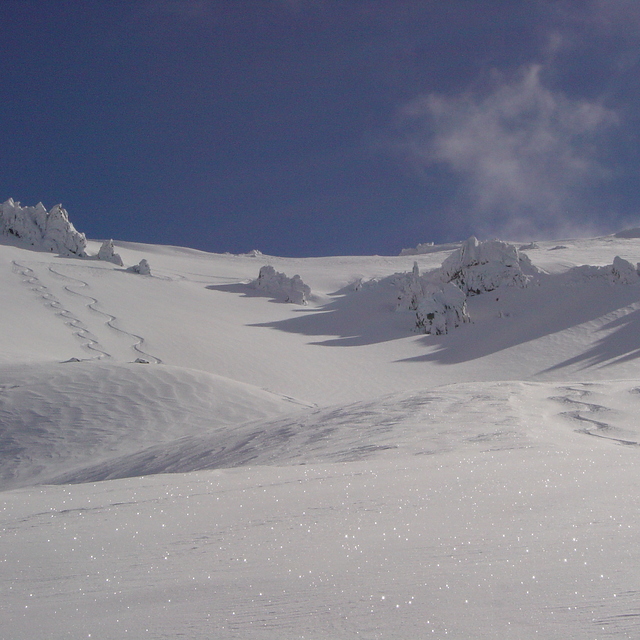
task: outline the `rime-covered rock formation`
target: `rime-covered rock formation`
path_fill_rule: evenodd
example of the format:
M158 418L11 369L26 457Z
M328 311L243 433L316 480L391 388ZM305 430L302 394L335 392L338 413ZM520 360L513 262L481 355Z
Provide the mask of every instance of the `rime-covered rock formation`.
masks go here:
M467 294L472 295L490 291L503 286L513 286L524 287L538 271L532 264L528 257L520 252L515 245L496 240L479 242L475 237L471 237L458 249L451 254L442 264L440 271L441 277L444 282L450 282L456 285Z
M299 275L288 277L283 273L275 271L274 267L266 265L260 269L258 278L250 283L252 287L266 294L283 301L302 305L306 304L311 294L311 288L303 282Z
M40 203L32 207L23 207L17 202L10 198L0 206L0 234L11 236L15 236L37 248L66 255L86 256L86 238L84 234L78 232L70 221L66 210L60 205L56 205L49 211Z
M446 283L440 286L432 285L433 290L425 294L418 302L416 312L416 328L423 333L437 335L446 334L452 329L470 321L466 306L466 296L462 290L452 283Z
M150 265L146 259L142 259L138 265L134 265L128 268L127 271L133 273L144 275L151 275Z
M447 333L452 329L462 324L470 321L466 306L466 294L453 283L441 283L438 270L421 275L416 262L411 273L394 275L394 284L399 289L396 310L401 311L416 311L416 329L422 333L438 335Z
M612 264L604 266L583 265L572 268L565 275L569 282L578 283L595 279L608 280L611 285L621 284L626 285L640 283L640 264L635 266L630 262L616 255Z
M123 262L121 256L115 252L114 244L112 239L110 240L105 240L101 246L97 255L98 259L105 261L111 262L119 266L123 266Z
M467 295L476 295L505 286L525 287L538 271L525 254L520 253L516 246L496 240L479 242L475 237L471 237L443 261L441 268L421 276L416 262L411 273L395 275L394 285L399 289L397 311L416 311L416 328L421 332L429 334L443 334L470 320L466 305Z

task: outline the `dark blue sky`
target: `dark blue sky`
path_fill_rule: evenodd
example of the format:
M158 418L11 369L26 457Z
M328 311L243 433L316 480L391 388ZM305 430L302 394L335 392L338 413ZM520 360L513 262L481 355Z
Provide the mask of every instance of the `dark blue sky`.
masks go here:
M26 205L63 203L76 227L90 237L184 245L217 252L244 252L254 248L276 255L393 254L420 242L460 240L471 234L519 239L608 232L640 223L640 3L634 0L151 0L1 0L0 200L12 197Z

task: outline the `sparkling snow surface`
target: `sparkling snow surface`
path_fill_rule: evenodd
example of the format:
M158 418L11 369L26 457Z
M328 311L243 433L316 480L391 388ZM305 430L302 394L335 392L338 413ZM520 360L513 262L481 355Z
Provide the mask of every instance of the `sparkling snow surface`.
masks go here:
M471 321L440 337L414 333L415 312L396 312L397 294L388 275L438 268L455 247L404 257L277 258L260 255L215 255L182 248L114 243L125 265L34 251L7 240L0 247L0 639L6 640L81 638L385 639L595 639L640 637L640 284L620 284L568 270L579 265L610 266L617 255L635 265L640 259L640 238L610 238L540 243L525 252L544 277L527 287L504 287L467 299ZM248 286L266 263L288 276L299 275L314 294L306 306L282 303ZM151 276L125 270L148 259ZM86 253L95 257L102 243L89 241Z

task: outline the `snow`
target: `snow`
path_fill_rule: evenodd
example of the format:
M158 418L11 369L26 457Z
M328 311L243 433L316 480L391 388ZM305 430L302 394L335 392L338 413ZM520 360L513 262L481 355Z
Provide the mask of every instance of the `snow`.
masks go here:
M411 273L397 274L390 279L399 290L396 311L415 311L416 315L415 327L421 333L439 335L447 333L461 324L471 321L467 311L466 294L453 283L440 283L441 271L437 270L429 272L421 276L417 262L415 262Z
M499 287L508 286L526 287L536 270L527 256L519 251L515 245L495 240L480 242L474 237L470 237L461 247L455 251L442 263L441 274L443 281L455 284L467 294L478 294L491 291Z
M142 259L139 263L128 268L127 271L138 274L143 275L151 275L151 271L149 263L146 259Z
M599 279L608 281L612 285L619 284L628 285L640 282L640 277L638 274L638 267L627 260L616 256L611 265L602 266L586 265L582 265L574 267L567 272L566 277L573 282L588 281L594 279Z
M56 205L48 213L41 202L33 207L21 207L19 202L15 202L10 198L0 206L0 233L17 237L29 244L42 249L67 255L85 256L86 239L84 235L76 231L69 219L68 214L60 205Z
M114 244L112 239L103 242L99 250L97 255L98 259L106 261L111 262L119 266L123 266L124 264L120 255L115 252Z
M273 266L266 265L261 268L257 279L251 282L252 287L265 294L286 302L305 305L311 295L311 288L303 282L299 275L295 275L291 278L280 272L276 272Z
M250 639L353 638L596 639L637 637L640 456L638 342L640 327L639 237L612 237L534 243L523 253L508 243L467 241L414 255L293 259L258 255L218 255L177 247L116 243L124 264L153 263L153 271L139 279L110 261L92 260L16 240L15 232L0 242L0 567L0 638L235 638ZM273 304L281 292L260 295L246 284L255 278L256 257L269 262L274 274L299 274L307 304ZM471 321L427 335L415 333L417 317L447 318L427 306L446 293L462 302ZM85 252L95 257L103 243L89 240Z

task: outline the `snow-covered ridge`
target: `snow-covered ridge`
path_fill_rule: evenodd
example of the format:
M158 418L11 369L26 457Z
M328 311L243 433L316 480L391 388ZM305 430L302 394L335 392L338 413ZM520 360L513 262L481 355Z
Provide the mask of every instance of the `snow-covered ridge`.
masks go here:
M32 207L23 207L17 202L10 198L0 206L0 233L17 237L37 248L59 253L65 255L85 256L86 242L85 235L77 231L69 219L67 211L60 205L55 205L48 213L41 202Z

